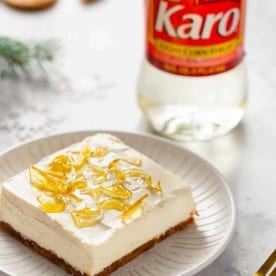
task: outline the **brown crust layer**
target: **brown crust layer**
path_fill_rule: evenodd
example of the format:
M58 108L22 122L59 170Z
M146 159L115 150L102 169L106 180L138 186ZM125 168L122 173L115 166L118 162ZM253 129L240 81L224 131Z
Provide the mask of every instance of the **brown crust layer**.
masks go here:
M18 0L4 0L5 3L10 6L16 9L18 9L28 11L32 11L45 9L50 7L54 5L57 1L58 0L37 0L34 4L33 1L25 0L26 1Z
M194 222L194 218L192 217L185 221L182 222L166 231L165 233L160 236L153 239L139 247L130 253L126 255L120 259L114 262L99 273L94 276L104 276L108 275L122 266L134 259L140 255L144 252L163 240L177 232L182 230L186 228L190 224ZM70 265L50 251L47 250L41 247L33 241L25 239L21 234L16 231L8 224L0 221L0 227L6 232L25 245L31 248L35 252L43 256L66 271L70 273L75 276L90 276L87 274L83 274L75 269Z

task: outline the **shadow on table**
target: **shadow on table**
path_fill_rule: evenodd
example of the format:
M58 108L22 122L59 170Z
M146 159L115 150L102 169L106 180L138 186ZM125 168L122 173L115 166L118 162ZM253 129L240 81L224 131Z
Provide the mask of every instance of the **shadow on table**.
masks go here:
M234 181L234 177L239 169L240 162L242 162L242 156L246 139L246 126L242 123L234 129L234 130L227 134L210 141L200 142L182 142L176 141L176 143L191 150L205 159L218 169L222 173L224 177L228 180ZM155 134L151 127L141 118L138 128L145 132L149 132Z

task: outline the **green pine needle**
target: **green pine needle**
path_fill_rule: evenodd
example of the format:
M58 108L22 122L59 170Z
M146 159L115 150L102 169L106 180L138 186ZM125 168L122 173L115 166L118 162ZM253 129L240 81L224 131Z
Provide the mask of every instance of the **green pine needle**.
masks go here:
M54 58L56 53L59 48L57 41L53 40L47 40L39 42L26 43L13 39L6 37L0 37L0 78L9 77L25 77L34 78L38 76L43 78L47 77L47 63L51 62Z

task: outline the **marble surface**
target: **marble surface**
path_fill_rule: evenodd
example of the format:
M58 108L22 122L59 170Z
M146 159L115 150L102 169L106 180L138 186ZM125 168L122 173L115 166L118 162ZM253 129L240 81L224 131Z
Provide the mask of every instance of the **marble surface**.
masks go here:
M145 132L150 131L141 113L136 104L135 89L137 75L143 54L143 0L105 0L97 1L90 5L84 5L77 1L60 0L52 9L36 13L21 12L10 9L0 2L0 17L1 35L7 35L22 39L33 40L52 37L59 39L63 46L49 77L51 83L35 83L4 80L0 81L0 151L24 141L37 137L70 130L89 129L114 129ZM249 0L248 4L246 45L247 53L248 77L250 92L247 112L242 124L232 132L211 142L201 143L181 143L205 158L221 171L227 180L236 200L238 211L237 227L230 245L216 261L198 275L203 276L215 276L252 275L276 247L276 206L275 202L276 186L275 160L276 150L276 125L274 121L276 114L276 31L276 2L272 0L261 1L257 0Z

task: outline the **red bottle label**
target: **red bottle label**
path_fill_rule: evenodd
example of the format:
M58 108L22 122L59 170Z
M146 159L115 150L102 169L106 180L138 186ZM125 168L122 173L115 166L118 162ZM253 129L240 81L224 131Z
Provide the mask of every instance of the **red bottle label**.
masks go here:
M233 68L242 60L244 54L243 43L245 12L245 0L145 0L146 4L146 27L147 57L150 63L160 69L177 75L196 76L206 76L221 73Z

